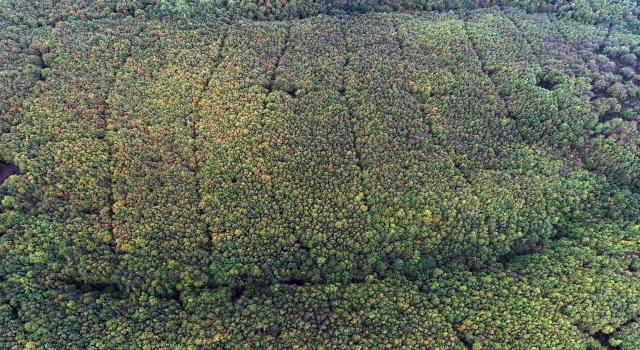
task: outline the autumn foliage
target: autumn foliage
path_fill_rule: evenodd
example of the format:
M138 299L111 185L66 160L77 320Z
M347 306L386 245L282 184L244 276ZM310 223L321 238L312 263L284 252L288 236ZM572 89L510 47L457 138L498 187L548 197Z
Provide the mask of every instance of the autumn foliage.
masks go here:
M563 349L638 348L640 308L640 137L637 125L640 120L640 32L636 5L630 2L428 1L214 1L10 1L0 1L0 161L19 167L0 186L0 347L9 349L242 348Z

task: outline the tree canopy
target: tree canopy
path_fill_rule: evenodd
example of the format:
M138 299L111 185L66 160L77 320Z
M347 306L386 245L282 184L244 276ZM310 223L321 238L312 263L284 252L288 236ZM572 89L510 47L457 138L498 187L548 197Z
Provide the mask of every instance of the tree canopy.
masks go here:
M637 349L640 344L640 131L640 60L639 8L632 1L501 1L363 0L359 1L151 0L55 1L0 0L0 165L10 167L0 186L0 347L10 349L154 349L158 348L275 349Z

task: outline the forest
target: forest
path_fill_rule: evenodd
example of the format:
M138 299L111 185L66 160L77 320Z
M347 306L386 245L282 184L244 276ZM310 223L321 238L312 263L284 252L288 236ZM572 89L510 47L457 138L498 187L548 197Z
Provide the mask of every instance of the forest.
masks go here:
M471 349L640 349L640 73L640 4L628 0L199 0L0 0L0 349Z

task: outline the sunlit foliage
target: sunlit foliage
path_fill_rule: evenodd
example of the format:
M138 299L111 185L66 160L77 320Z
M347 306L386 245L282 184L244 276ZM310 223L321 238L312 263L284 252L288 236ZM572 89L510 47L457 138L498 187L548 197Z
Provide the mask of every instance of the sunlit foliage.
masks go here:
M32 1L0 0L0 161L17 165L21 171L0 184L0 347L9 349L222 348L590 349L638 347L640 303L640 162L640 82L640 40L636 5L630 2L430 1L242 1Z

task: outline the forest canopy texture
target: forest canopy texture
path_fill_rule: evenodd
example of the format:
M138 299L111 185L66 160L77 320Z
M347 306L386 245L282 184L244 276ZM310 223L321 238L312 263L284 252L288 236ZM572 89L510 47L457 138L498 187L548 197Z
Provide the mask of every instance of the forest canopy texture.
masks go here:
M0 349L640 349L640 74L640 9L631 1L347 0L138 1L134 0L0 0Z

